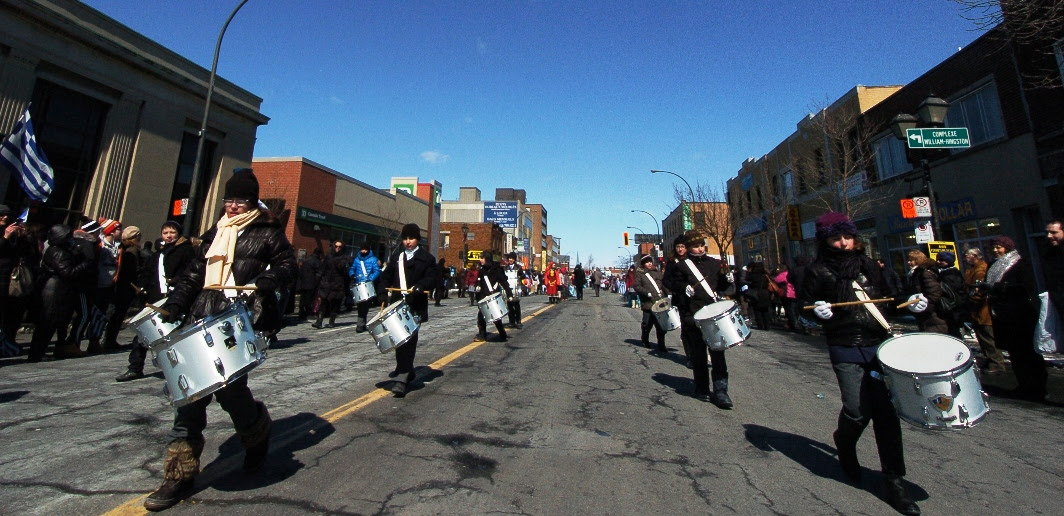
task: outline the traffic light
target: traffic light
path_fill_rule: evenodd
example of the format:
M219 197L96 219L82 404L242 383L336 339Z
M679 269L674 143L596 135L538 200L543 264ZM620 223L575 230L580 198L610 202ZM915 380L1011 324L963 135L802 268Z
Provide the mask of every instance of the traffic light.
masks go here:
M630 245L629 242L629 236L628 232L624 232L623 235L623 240L624 244L622 245L626 246Z

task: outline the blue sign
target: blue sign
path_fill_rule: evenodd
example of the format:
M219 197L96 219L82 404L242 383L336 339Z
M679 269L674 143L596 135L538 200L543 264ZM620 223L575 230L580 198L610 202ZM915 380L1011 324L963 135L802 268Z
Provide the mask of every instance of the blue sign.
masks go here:
M966 197L958 200L941 203L935 208L940 222L949 224L976 219L978 215L973 197Z
M517 221L518 201L495 201L493 202L484 202L484 221L498 224L502 228L517 228Z

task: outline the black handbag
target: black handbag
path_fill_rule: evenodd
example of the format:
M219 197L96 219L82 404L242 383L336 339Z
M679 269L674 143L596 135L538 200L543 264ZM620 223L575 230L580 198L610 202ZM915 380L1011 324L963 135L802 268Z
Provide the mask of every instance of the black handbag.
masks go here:
M32 274L29 268L20 263L12 269L8 292L9 297L21 298L30 295L33 290L33 281Z

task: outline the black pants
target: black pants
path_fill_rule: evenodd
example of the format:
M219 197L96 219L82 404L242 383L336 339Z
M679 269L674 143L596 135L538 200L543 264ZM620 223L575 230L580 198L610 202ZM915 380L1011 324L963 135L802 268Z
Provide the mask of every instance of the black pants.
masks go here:
M356 304L356 311L358 320L365 324L366 319L369 311L371 307L375 305L375 301L371 300L364 301Z
M695 386L695 395L709 394L710 376L709 366L707 362L712 361L711 372L713 380L728 380L728 371L724 351L709 350L702 333L692 314L687 314L682 317L681 324L681 330L687 338L688 356L692 366Z
M15 298L9 297L6 291L0 294L0 330L13 342L22 323L29 299L28 297L20 298Z
M416 354L419 337L419 331L416 330L408 342L396 348L396 367L395 372L401 375L409 374L414 372L414 362Z
M601 287L599 283L595 283L594 286L595 296L598 297L600 296L600 289Z
M649 334L652 327L656 330L657 344L657 349L661 351L665 350L664 340L666 332L662 327L660 323L654 315L651 310L643 310L643 316L641 324L641 342L647 347L649 347ZM647 302L646 306L651 305Z
M299 298L299 310L298 314L300 319L306 319L313 314L313 307L316 293L315 289L302 289L297 291Z
M169 435L170 441L181 439L194 443L202 444L205 440L203 434L207 424L207 408L213 398L217 398L220 405L229 415L238 434L244 435L253 427L260 417L260 408L247 385L248 377L244 376L212 394L196 401L175 409L175 417L173 427Z
M575 286L577 298L577 300L582 300L583 296L583 287L582 285L579 285Z
M487 328L486 319L482 313L478 308L477 323L478 329L481 334L486 333L486 326ZM501 319L500 319L493 322L500 336L505 336L506 334L504 326Z
M997 348L1009 351L1012 368L1018 384L1019 394L1040 400L1046 395L1047 374L1044 357L1035 351L1033 346L1034 330L1037 321L1024 320L1020 321L1009 321L995 317L993 321L993 330Z
M756 325L758 330L769 330L769 309L764 309L754 308L753 311Z
M886 384L880 379L874 378L871 373L882 373L879 363L836 363L832 365L840 387L843 406L839 415L839 428L838 437L841 445L854 445L869 422L872 422L883 474L903 476L905 471L900 421L891 400Z
M148 350L148 346L140 341L142 340L138 336L134 341L128 356L128 370L139 373L143 373L145 363Z
M521 322L521 310L520 299L515 296L514 301L507 301L508 313L508 320L511 325L515 325Z
M116 297L108 309L108 318L103 341L106 346L117 347L117 337L123 325L123 321L134 299L128 297L122 298Z

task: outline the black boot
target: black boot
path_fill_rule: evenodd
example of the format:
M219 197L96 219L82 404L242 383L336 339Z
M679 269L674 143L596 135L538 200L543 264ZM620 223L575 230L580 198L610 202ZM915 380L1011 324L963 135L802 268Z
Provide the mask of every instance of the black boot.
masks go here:
M728 394L728 380L726 379L718 379L713 381L713 386L714 390L713 394L715 399L715 403L719 408L729 410L733 408L733 403Z
M266 462L272 429L272 420L263 402L257 402L259 409L259 417L251 429L240 436L241 440L245 447L245 456L243 464L243 471L248 474L258 472Z
M367 331L366 322L366 317L358 317L356 324L356 333L361 333Z
M847 417L841 411L838 418L838 428L833 434L833 439L837 449L839 463L841 468L847 477L855 482L859 482L861 478L861 468L857 455L856 444L864 428L862 424Z
M394 396L398 398L402 398L407 394L410 383L411 383L416 375L412 372L406 374L403 378L394 381L390 389Z
M310 325L314 328L321 329L322 327L322 323L323 317L319 314L317 319L316 322L315 322Z
M909 516L917 516L921 514L919 507L908 495L902 481L902 477L895 475L887 475L885 482L885 497L887 502L898 512Z
M330 316L329 321L327 325L328 328L333 328L335 325L335 321L336 317L334 316Z
M182 439L169 443L163 469L164 477L164 483L144 500L144 506L147 510L154 511L164 510L177 504L191 493L194 486L195 478L199 472L199 458L203 448L202 444L194 445Z
M127 371L117 376L115 379L118 382L127 382L145 377L142 371L136 371L132 369L127 369Z

